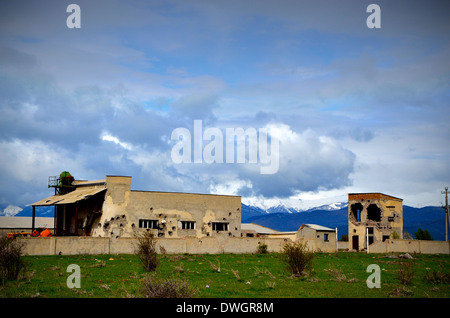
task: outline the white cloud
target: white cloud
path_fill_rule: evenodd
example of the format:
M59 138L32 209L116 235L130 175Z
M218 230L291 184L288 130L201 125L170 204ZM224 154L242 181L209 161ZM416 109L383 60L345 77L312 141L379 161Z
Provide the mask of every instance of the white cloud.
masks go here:
M214 194L227 195L239 195L240 191L244 188L252 189L252 185L251 181L247 180L242 180L236 179L238 180L227 181L223 183L215 184L210 184L210 193Z
M101 137L102 140L104 141L108 141L113 142L113 143L118 145L127 150L133 150L134 148L132 145L126 142L123 142L118 139L118 138L111 135L107 133L104 133Z

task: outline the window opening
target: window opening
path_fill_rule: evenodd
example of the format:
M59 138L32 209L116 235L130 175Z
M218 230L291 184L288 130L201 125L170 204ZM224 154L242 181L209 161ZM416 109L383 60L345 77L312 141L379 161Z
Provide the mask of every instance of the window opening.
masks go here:
M381 220L381 209L375 204L370 204L367 209L367 219L373 221L380 222Z
M351 212L355 221L357 222L361 222L361 213L363 209L363 207L361 203L356 203L351 206Z
M181 221L181 229L195 229L195 222L193 221Z
M139 228L152 229L158 229L158 221L156 220L143 219L139 219Z
M213 222L212 225L212 229L215 231L228 231L228 223L220 222Z

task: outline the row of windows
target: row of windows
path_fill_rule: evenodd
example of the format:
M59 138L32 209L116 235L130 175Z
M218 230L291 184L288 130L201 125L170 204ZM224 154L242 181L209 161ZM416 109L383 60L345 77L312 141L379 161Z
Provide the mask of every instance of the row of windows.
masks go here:
M152 229L158 229L159 225L158 220L140 219L139 220L139 228ZM213 231L228 231L228 223L224 222L212 222L212 227ZM195 229L195 223L197 222L191 221L179 221L179 228L182 229Z

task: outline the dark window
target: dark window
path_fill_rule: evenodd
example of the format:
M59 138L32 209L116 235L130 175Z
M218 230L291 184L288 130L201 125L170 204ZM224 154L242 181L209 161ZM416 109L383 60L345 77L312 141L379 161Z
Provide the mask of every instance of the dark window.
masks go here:
M157 220L139 219L139 228L152 229L158 229L158 222Z
M329 241L328 236L330 235L328 233L324 233L324 241L327 242Z
M381 220L381 211L379 207L375 204L370 204L367 209L367 219L373 221L380 222Z
M356 204L351 205L351 213L353 217L354 221L359 222L361 222L361 212L363 209L363 207L361 203L354 203Z
M193 221L181 221L181 229L195 229L195 222Z
M212 225L212 229L215 231L228 231L228 223L220 222L213 222Z

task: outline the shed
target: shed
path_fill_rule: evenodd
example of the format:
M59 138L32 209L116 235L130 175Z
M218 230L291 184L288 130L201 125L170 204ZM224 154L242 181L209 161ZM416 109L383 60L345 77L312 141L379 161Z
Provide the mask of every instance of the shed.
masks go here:
M304 224L300 226L297 232L297 239L305 240L309 242L310 246L314 251L333 252L337 250L336 240L336 230L331 228L315 224Z

